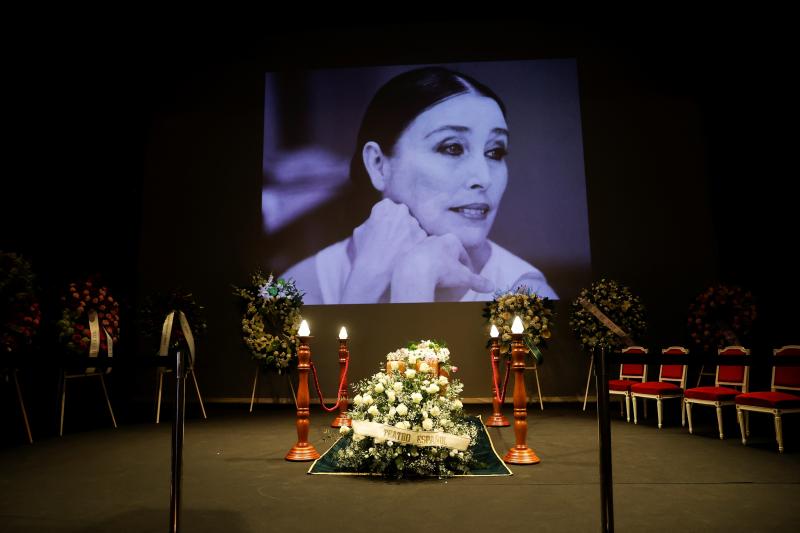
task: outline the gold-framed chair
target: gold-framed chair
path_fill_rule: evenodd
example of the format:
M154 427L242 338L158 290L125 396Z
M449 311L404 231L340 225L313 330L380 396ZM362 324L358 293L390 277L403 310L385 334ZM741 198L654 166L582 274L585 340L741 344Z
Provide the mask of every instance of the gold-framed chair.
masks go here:
M794 366L779 366L775 365L772 369L771 386L769 392L750 392L737 395L735 401L738 421L743 445L747 445L747 437L749 437L749 412L771 413L774 418L775 435L778 446L779 453L783 453L784 449L782 426L782 415L792 413L800 413L800 367ZM800 345L787 345L773 350L774 357L789 356L800 356Z
M693 435L692 412L692 406L696 404L714 406L716 410L719 435L720 439L724 439L722 408L726 406L734 406L736 396L742 393L747 393L749 384L749 365L717 365L716 369L715 386L696 387L688 389L684 392L684 405L689 427L689 433ZM718 354L725 356L743 356L750 355L750 350L741 346L728 346L718 350Z
M670 399L682 399L686 384L688 363L686 364L664 364L660 365L658 381L648 381L631 385L631 394L634 418L634 423L638 425L637 404L637 399L649 399L656 400L657 406L658 426L660 430L663 426L663 410L662 401ZM662 350L662 354L688 356L688 349L680 346L671 346ZM684 425L683 409L681 409L681 425ZM644 411L646 417L646 404L644 404Z
M608 390L610 395L622 396L620 403L621 412L624 403L626 421L630 422L631 387L635 384L645 382L647 377L647 365L641 363L633 364L629 363L627 364L620 364L620 372L619 379L613 379L608 381ZM627 346L620 352L623 354L639 354L644 355L648 353L648 349L641 346Z

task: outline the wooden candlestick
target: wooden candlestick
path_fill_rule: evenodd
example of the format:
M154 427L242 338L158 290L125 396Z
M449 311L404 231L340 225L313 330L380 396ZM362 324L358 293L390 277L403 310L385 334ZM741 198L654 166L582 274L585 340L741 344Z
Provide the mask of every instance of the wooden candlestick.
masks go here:
M309 336L299 336L300 344L298 352L298 387L296 399L297 411L296 423L298 438L297 442L286 455L285 459L289 461L306 461L318 459L320 455L308 439L310 421L308 375L310 367L311 354L308 342Z
M504 457L504 462L512 464L538 464L540 460L532 449L526 445L527 429L527 398L524 380L525 357L526 351L522 339L522 334L512 334L512 368L514 372L514 422L515 444Z
M352 424L351 420L347 415L348 402L347 387L347 383L345 377L345 370L349 357L349 352L347 343L347 339L339 339L339 361L340 367L339 382L341 385L341 389L338 393L339 411L339 415L332 421L331 427L338 427L345 426L350 427Z
M486 427L506 427L510 425L509 421L501 412L502 405L499 398L501 391L498 387L498 383L494 381L496 376L495 369L499 369L500 353L498 337L494 337L491 341L491 346L490 351L493 368L492 374L493 376L493 399L492 397L493 412L486 422Z

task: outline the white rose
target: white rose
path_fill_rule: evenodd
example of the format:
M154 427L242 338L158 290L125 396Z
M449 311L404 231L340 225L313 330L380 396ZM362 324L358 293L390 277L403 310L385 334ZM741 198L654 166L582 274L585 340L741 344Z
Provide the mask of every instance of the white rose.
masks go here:
M406 416L408 412L408 408L402 403L397 406L396 411L398 415L402 416Z
M387 390L386 393L388 400L388 401L390 404L395 402L396 398L396 396L393 390Z
M423 417L423 418L427 419L429 415L427 411L423 410L422 409L421 413Z
M368 410L368 413L373 416L377 416L379 413L377 406L373 405L371 405Z
M356 395L353 399L353 401L354 405L359 406L363 405L363 399L361 395Z
M425 373L423 372L427 372L430 370L430 366L425 362L424 361L420 364L419 369L419 371Z
M384 387L381 383L377 383L374 388L374 392L377 394L384 392Z
M438 384L432 383L426 389L429 394L434 394L438 392L439 390Z
M441 377L440 375L438 380L440 385L444 386L448 384L449 382L448 378L447 377L442 375Z
M452 406L456 409L462 409L463 407L463 405L461 401L457 399L458 400L454 400Z
M402 391L403 387L403 386L402 382L395 382L393 386L394 391L398 393Z
M406 378L413 378L416 374L416 370L410 368L406 370L405 373Z
M423 420L422 425L423 429L427 431L430 431L433 427L433 423L431 419L427 418Z
M413 394L412 392L411 398L414 403L419 404L422 400L422 395L418 392L414 392Z
M396 409L393 405L392 407L390 407L388 414L391 418L392 417L396 414Z
M416 355L409 355L408 360L409 364L411 365L415 365L418 358Z
M399 367L399 365L398 361L391 361L390 364L390 369L394 371L397 371Z
M437 417L439 416L441 412L438 406L434 406L430 411L430 414L435 417Z
M344 425L340 427L340 434L345 435L347 435L351 431L349 427Z
M374 401L370 394L369 395L368 393L363 395L363 403L367 405L371 405Z

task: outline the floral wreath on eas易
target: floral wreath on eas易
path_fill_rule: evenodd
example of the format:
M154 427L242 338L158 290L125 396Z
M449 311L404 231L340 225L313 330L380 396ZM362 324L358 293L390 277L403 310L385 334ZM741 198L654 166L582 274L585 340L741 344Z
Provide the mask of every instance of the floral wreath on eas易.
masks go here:
M242 320L243 341L254 358L262 362L265 367L276 370L280 373L288 370L297 361L297 351L300 345L297 333L301 320L302 298L303 294L297 289L293 280L277 279L271 274L267 277L258 271L251 278L251 285L243 288L234 287L234 294L242 298L244 309Z
M524 285L513 290L496 292L492 301L487 303L483 310L483 315L489 323L495 325L500 332L499 341L501 354L510 354L511 348L512 333L511 329L515 316L519 316L524 326L523 341L531 354L535 358L537 363L542 363L543 357L540 348L547 348L547 340L551 338L554 317L553 302L547 298L541 298Z
M176 289L171 291L154 293L146 298L140 312L141 330L144 335L149 338L158 338L162 333L162 329L166 316L173 311L182 311L191 330L192 335L195 339L204 336L207 330L207 324L204 314L204 307L198 304L192 292L182 289ZM187 342L184 336L182 327L172 327L169 342L169 348L174 349L185 346ZM178 324L177 316L174 324Z
M390 477L427 476L447 477L468 472L478 464L469 447L459 449L445 445L429 445L402 444L379 436L369 436L359 433L359 422L367 422L385 428L378 434L389 435L395 427L399 434L445 435L471 445L477 441L477 427L465 421L460 395L464 385L459 381L448 377L447 372L456 370L450 363L449 351L441 342L422 340L388 354L385 369L352 385L355 393L350 414L354 429L344 426L339 429L346 443L336 453L337 462L346 470L379 474Z
M63 304L61 319L57 323L60 341L69 351L81 355L89 353L91 341L91 326L92 314L95 313L98 327L99 349L101 353L108 353L109 349L108 340L109 335L114 345L119 341L119 326L120 322L119 305L112 295L107 287L96 282L92 277L85 281L70 283L68 293L60 298Z
M709 287L697 296L696 300L689 307L687 324L691 340L705 352L711 352L728 345L740 345L744 342L748 342L757 313L756 307L752 293L738 286L731 286L723 284L718 284Z
M29 262L18 254L7 252L0 252L0 353L14 352L31 343L38 330L41 323L41 312L38 300L35 293L35 278Z
M626 345L626 339L640 339L646 330L644 315L645 310L638 297L631 292L629 288L613 280L603 278L580 291L578 297L571 302L569 324L579 343L584 350L599 348L610 350L620 349ZM604 323L581 303L583 301L593 305L615 325L627 335L622 336Z

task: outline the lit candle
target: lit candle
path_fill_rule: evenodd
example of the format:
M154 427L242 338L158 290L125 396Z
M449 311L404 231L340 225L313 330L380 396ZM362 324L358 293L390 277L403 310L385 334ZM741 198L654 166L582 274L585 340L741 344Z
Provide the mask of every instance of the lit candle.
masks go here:
M306 320L302 320L300 327L298 331L298 335L301 337L306 337L310 336L310 329L308 324Z
M524 332L524 327L522 322L519 316L515 316L511 329L512 333L516 334L520 334Z
M490 330L490 335L492 338L496 338L499 336L499 332L497 328L494 324L492 324Z
M346 340L348 339L348 335L347 331L345 327L342 327L339 333L339 339L342 340Z

